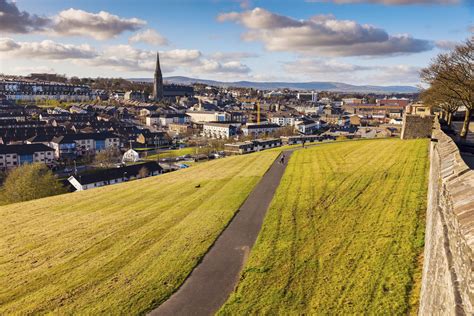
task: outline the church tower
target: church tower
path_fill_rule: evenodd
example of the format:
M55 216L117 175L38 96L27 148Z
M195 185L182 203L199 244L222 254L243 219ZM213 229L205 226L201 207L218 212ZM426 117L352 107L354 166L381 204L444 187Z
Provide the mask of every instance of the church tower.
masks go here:
M157 55L156 66L154 76L153 95L153 99L156 101L163 99L163 79L161 70L160 65L159 57L159 53L157 51Z

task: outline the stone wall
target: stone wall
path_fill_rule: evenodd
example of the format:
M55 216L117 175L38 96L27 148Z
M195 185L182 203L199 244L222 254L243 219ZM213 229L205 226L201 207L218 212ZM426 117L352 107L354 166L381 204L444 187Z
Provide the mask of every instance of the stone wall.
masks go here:
M433 122L433 115L422 116L409 114L405 114L403 117L403 125L401 135L401 139L427 138L431 137Z
M474 278L473 273L474 265L474 171L469 169L462 159L458 150L453 140L440 130L438 122L435 122L431 147L430 181L429 181L424 260L419 315L474 315Z

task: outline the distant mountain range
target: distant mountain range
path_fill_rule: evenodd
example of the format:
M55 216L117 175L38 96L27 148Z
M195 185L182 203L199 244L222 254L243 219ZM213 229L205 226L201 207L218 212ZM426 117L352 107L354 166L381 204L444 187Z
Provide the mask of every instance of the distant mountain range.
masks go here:
M386 86L364 85L354 85L337 82L259 82L245 81L227 82L211 80L192 78L181 76L173 76L171 77L165 77L164 81L169 83L189 85L195 83L199 83L213 86L226 87L235 87L252 88L266 90L270 90L287 88L294 90L309 90L324 91L341 92L364 93L415 93L419 92L418 88L411 86ZM137 81L142 81L149 82L154 80L151 78L131 78L128 80Z

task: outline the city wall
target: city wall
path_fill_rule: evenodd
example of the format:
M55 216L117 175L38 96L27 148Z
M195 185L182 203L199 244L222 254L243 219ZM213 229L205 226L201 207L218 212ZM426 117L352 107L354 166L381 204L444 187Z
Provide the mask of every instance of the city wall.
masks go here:
M431 136L433 124L433 120L434 116L432 115L421 116L412 114L405 114L403 117L403 125L401 135L401 139L427 138Z
M425 247L419 315L474 315L474 279L473 274L474 252L474 171L469 169L462 159L458 149L452 139L442 132L439 127L439 123L435 121L432 137L430 159L430 176L428 194L428 204L426 224Z

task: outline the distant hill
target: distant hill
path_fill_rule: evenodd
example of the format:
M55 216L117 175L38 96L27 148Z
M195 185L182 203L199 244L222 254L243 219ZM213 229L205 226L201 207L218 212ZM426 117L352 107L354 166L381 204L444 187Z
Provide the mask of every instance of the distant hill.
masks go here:
M165 77L164 81L171 83L189 85L194 83L198 83L215 86L226 87L235 87L252 88L265 90L269 90L285 88L296 90L313 90L322 91L343 92L366 93L418 93L418 88L411 86L386 86L364 85L353 85L337 82L259 82L245 81L227 82L211 80L192 78L181 76L173 76L171 77ZM133 81L153 81L153 78L129 78Z

